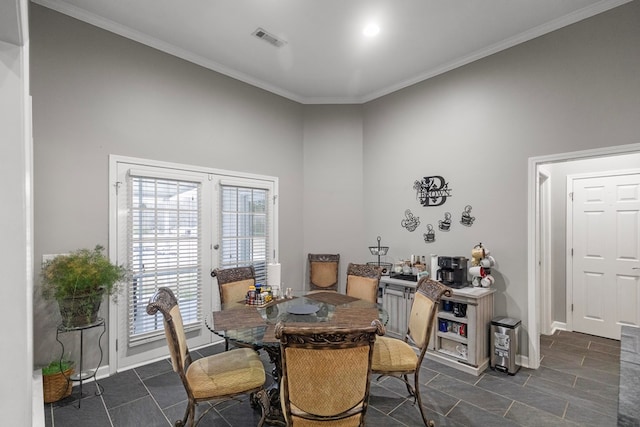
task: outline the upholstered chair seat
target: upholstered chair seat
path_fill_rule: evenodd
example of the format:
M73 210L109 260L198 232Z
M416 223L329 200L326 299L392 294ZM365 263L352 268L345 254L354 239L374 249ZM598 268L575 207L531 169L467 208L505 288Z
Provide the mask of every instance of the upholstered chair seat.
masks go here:
M432 420L428 420L422 403L419 378L421 367L429 342L435 317L440 300L443 295L450 296L452 292L450 288L439 282L423 277L418 282L409 318L407 331L404 340L387 337L379 337L375 342L372 360L372 373L397 378L405 383L409 395L414 397L419 408L425 426L431 427L435 425ZM413 382L409 381L408 375L413 374ZM419 350L414 350L412 345Z
M194 397L198 399L214 395L232 395L241 393L245 390L259 388L264 384L266 378L263 364L256 354L254 350L247 348L241 348L217 354L213 357L202 358L194 361L189 367L186 373L187 380L192 388Z
M208 406L196 421L195 416L195 407L199 402L210 401L220 402L241 394L254 393L262 409L262 416L257 426L262 426L265 419L265 410L269 403L269 398L263 387L266 377L263 364L255 350L247 348L236 349L198 359L192 360L188 347L182 319L177 299L171 289L162 286L151 298L147 306L147 313L154 316L159 312L163 315L165 335L169 349L173 369L179 376L187 394L188 404L183 419L175 422L175 426L187 426L194 427L213 406Z
M372 371L399 372L412 372L415 370L418 358L416 352L410 345L403 341L398 339L383 336L377 338L374 348L372 367Z

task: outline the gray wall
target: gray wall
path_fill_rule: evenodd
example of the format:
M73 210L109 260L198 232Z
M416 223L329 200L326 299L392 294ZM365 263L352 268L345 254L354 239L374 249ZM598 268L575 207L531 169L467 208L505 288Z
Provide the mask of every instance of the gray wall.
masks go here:
M304 272L299 258L303 250L303 218L301 214L303 194L303 118L301 105L123 38L42 7L31 4L32 65L31 70L34 105L35 217L36 262L45 254L63 253L79 247L92 247L98 243L108 246L108 155L114 154L259 174L279 177L280 261L283 265L283 282L298 283ZM54 340L58 316L56 305L37 297L35 325L36 361L42 363L58 350ZM101 310L106 317L106 303Z
M374 260L367 248L379 234L390 248L389 260L420 254L470 255L471 248L481 240L496 256L496 314L505 314L525 320L522 351L527 354L527 162L529 157L639 142L640 117L640 6L634 2L361 106L302 106L32 4L32 79L34 106L36 256L107 242L107 155L117 154L278 176L280 180L280 256L285 284L299 283L306 274L306 252L340 252L345 262ZM416 203L413 181L429 175L442 175L449 181L453 196L442 207L424 208ZM42 301L36 301L36 357L44 355L51 340L51 320ZM448 233L438 233L436 243L425 244L422 237L426 224L441 220L446 211L452 214L455 227ZM410 208L423 223L413 234L399 226L405 210ZM465 205L472 205L476 222L469 229L458 222Z
M307 253L339 253L341 257L339 281L339 288L344 291L346 284L346 271L349 262L362 263L372 259L365 258L363 252L367 245L364 232L363 191L362 107L358 105L305 106L304 123L304 195L302 212L304 220L304 248L301 261L306 266L304 283L308 281Z
M528 158L538 156L640 142L640 3L633 2L374 101L364 105L364 166L366 235L381 234L393 257L406 257L413 253L429 253L470 256L472 247L480 241L491 250L497 261L496 275L495 313L522 319L524 336L521 345L524 355L528 352L527 321L527 176ZM413 181L429 175L443 175L450 184L452 196L442 207L419 207L412 186ZM455 227L448 233L438 233L436 243L425 244L421 236L429 222L435 225L447 211L452 213ZM412 234L399 226L405 209L410 209L421 221L421 227ZM476 223L468 229L456 222L466 204L472 205Z

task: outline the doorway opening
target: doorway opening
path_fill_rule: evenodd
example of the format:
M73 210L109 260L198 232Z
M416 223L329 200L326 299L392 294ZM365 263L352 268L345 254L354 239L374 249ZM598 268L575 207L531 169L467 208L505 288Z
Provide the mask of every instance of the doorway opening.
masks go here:
M540 191L540 177L551 165L566 163L579 160L606 158L613 160L625 155L640 154L640 144L632 144L623 146L619 146L530 158L528 168L528 269L528 336L529 354L527 359L521 362L530 368L537 369L540 364L540 345L539 334L549 329L548 325L558 328L567 322L554 322L549 318L541 318L553 314L554 303L553 292L553 283L545 282L544 273L545 269L540 268L541 263L552 258L545 248L551 248L551 244L545 245L545 235L541 223L545 219L540 209L546 204L541 199L544 195L544 191ZM558 240L549 235L547 242ZM558 236L564 241L565 236Z

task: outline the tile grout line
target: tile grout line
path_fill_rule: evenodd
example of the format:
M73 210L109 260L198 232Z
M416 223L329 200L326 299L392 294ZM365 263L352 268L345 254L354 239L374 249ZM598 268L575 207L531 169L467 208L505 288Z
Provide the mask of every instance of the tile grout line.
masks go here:
M158 408L167 422L168 422L169 426L171 426L174 424L168 418L153 395L148 388L136 370L137 369L133 369L134 373L148 394L151 398L154 403Z

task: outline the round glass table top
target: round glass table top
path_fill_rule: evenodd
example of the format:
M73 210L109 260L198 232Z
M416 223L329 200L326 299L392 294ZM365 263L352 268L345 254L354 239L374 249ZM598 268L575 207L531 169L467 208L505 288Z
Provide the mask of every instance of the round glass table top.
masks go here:
M380 305L335 292L315 292L289 298L278 299L264 306L250 306L240 302L224 305L223 310L214 312L212 316L206 322L207 327L213 332L220 336L230 340L259 347L272 346L279 346L279 342L275 337L275 326L278 322L291 323L302 323L306 326L311 326L315 324L328 323L338 326L352 326L357 323L370 322L378 318L385 326L388 321L388 314Z

